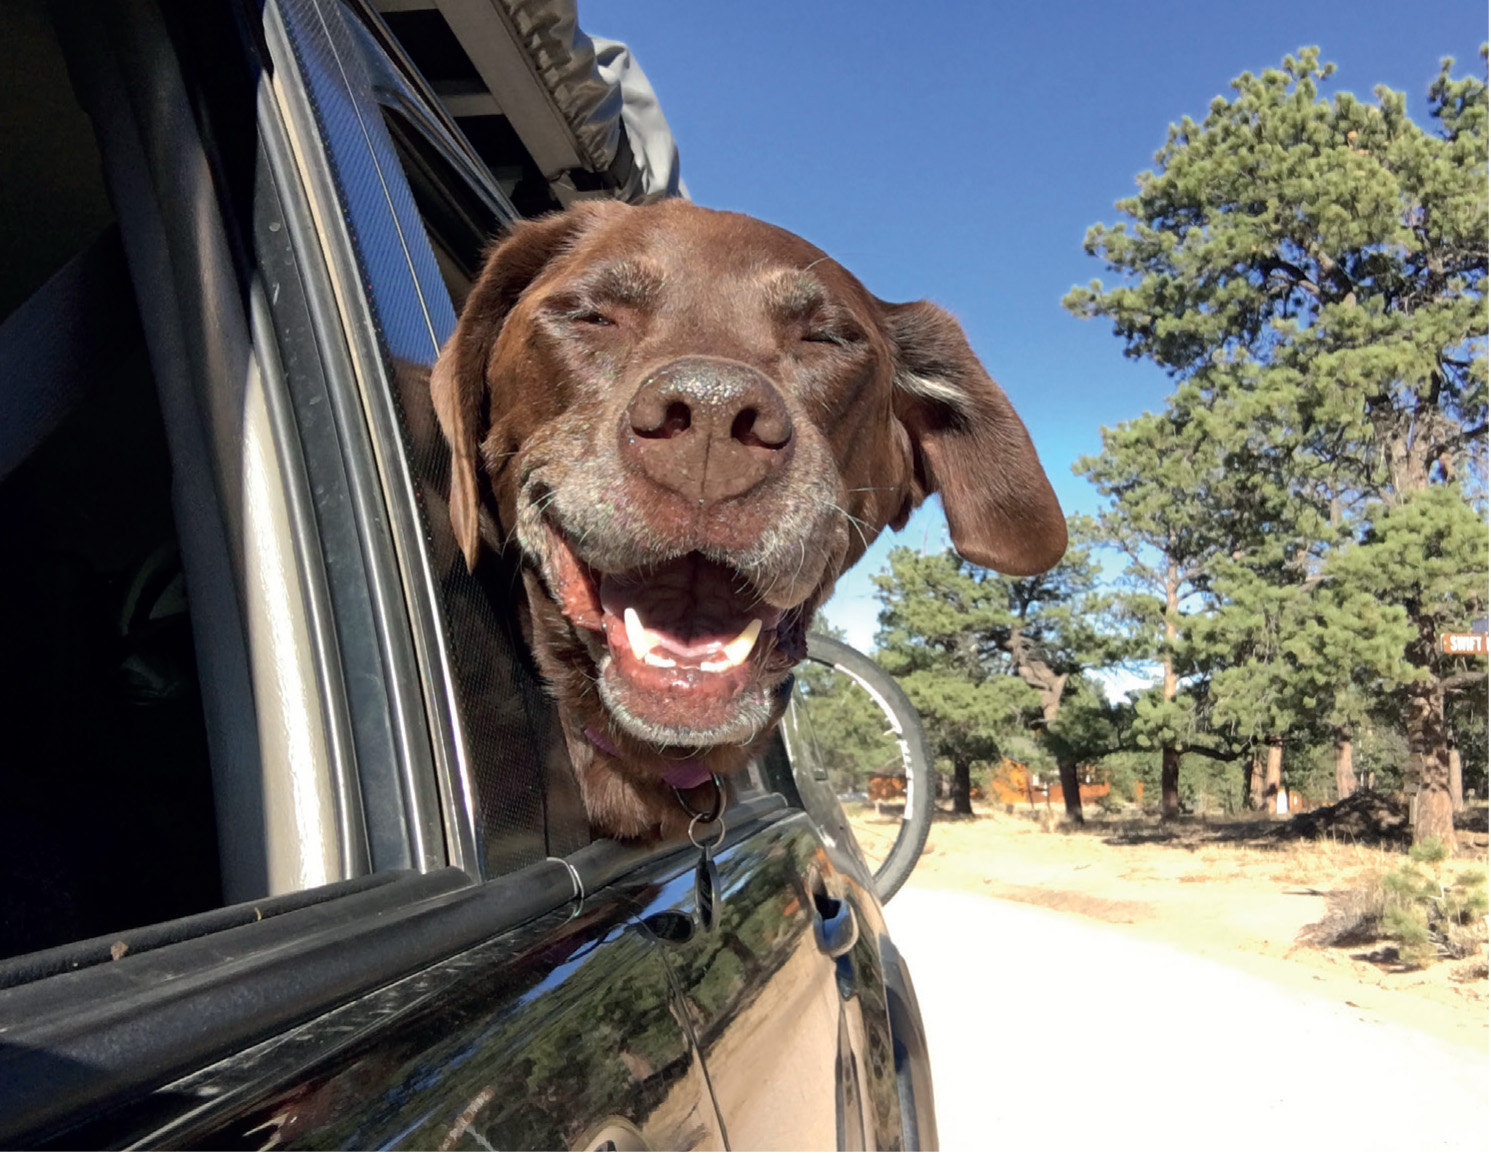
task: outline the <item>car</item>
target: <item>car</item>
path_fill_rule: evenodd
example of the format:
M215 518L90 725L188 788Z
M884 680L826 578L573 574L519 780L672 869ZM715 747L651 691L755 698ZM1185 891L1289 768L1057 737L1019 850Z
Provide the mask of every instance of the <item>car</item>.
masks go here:
M623 47L583 36L564 0L338 3L334 0L21 0L0 12L0 55L6 62L5 263L0 275L0 721L0 1145L53 1148L935 1149L936 1131L925 1039L908 968L888 934L873 878L822 772L784 735L750 768L716 847L592 840L554 717L512 613L513 562L494 555L469 575L444 517L447 456L428 403L427 376L490 237L505 223L589 197L651 198L679 193L676 156L641 74Z

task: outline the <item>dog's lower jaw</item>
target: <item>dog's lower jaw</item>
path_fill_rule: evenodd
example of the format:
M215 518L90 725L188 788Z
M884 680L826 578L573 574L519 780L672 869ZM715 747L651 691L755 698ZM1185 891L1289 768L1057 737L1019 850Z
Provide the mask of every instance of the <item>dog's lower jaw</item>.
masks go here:
M589 729L573 720L565 722L565 731L574 770L593 834L612 838L668 841L687 838L690 823L695 817L713 815L717 806L728 806L733 795L730 777L742 769L761 744L713 749L702 758L713 775L694 787L675 789L662 778L672 760L653 754L651 758L609 753L599 748L584 734Z
M612 720L627 734L644 743L660 747L698 749L749 743L779 719L785 703L780 688L757 685L746 690L728 718L711 728L662 724L641 718L629 711L613 682L609 657L601 657L600 675L596 683L598 694Z
M805 654L805 627L817 598L790 610L771 631L776 642L747 661L754 667L748 702L712 734L696 730L670 729L638 720L636 726L608 703L600 663L611 656L601 634L575 625L550 590L545 570L531 558L521 570L524 592L519 618L522 634L560 713L560 721L592 837L642 841L687 839L691 820L730 803L733 796L730 780L766 747L789 702L793 667ZM699 763L712 777L692 787L675 789L666 779L684 763ZM603 736L610 751L601 750L585 733ZM714 778L718 778L725 794L723 802L717 800Z

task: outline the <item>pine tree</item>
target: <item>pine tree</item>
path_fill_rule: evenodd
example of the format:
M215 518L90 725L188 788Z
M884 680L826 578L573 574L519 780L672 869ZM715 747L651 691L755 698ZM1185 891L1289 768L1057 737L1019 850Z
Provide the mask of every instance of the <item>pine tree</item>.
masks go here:
M1447 59L1428 96L1437 131L1425 132L1408 119L1404 95L1379 87L1374 105L1345 93L1319 100L1317 84L1335 70L1309 48L1258 76L1245 73L1233 82L1232 98L1216 97L1204 121L1175 124L1156 159L1160 171L1140 174L1138 195L1117 204L1132 223L1092 227L1085 244L1124 284L1073 289L1064 302L1078 316L1109 318L1129 357L1153 359L1177 377L1185 411L1223 434L1218 452L1244 468L1244 478L1283 480L1296 515L1308 506L1334 533L1312 540L1290 528L1305 561L1293 582L1340 583L1337 611L1354 606L1346 577L1362 575L1345 556L1392 539L1405 560L1415 551L1460 550L1445 566L1486 586L1485 535L1470 543L1419 512L1379 535L1377 524L1442 489L1421 511L1475 513L1468 501L1483 497L1486 435L1487 97L1484 79L1453 77ZM1460 596L1426 615L1406 574L1404 587L1373 588L1379 601L1401 607L1414 631L1400 658L1420 673L1401 694L1420 783L1415 835L1452 838L1445 695L1484 677L1484 666L1446 674L1436 658L1440 625L1466 626L1476 603ZM1326 680L1346 717L1358 711L1341 692L1357 686L1345 671L1361 653L1332 658L1327 647L1314 662L1339 669ZM1314 621L1325 639L1329 609L1317 607Z
M1128 660L1159 664L1162 676L1160 686L1136 697L1130 735L1132 743L1161 752L1161 816L1167 820L1179 816L1181 755L1200 730L1192 696L1181 694L1181 679L1188 674L1182 642L1189 615L1208 590L1208 564L1221 548L1206 497L1224 480L1223 464L1202 423L1184 408L1174 407L1164 415L1148 414L1102 431L1103 449L1100 455L1079 460L1074 469L1086 475L1110 502L1100 515L1098 534L1126 558L1122 592L1116 600Z
M953 764L953 806L956 813L971 814L971 773L973 763L997 760L1002 755L1004 738L1021 730L1023 718L1036 708L1036 696L1024 683L991 664L987 639L1008 617L1004 593L991 582L991 573L976 568L950 551L925 555L897 547L889 554L887 570L874 578L882 605L876 659L896 677L922 718L934 754Z
M1040 576L1012 578L972 565L951 552L923 556L902 548L892 551L886 572L876 578L883 605L878 658L896 675L928 723L935 750L954 764L954 811L972 811L967 798L972 762L998 759L1014 736L1032 736L1058 765L1068 817L1082 821L1078 764L1117 745L1117 733L1100 691L1083 671L1112 662L1113 645L1100 629L1101 603L1095 592L1100 572L1090 553L1094 532L1090 519L1069 520L1069 549L1060 564Z

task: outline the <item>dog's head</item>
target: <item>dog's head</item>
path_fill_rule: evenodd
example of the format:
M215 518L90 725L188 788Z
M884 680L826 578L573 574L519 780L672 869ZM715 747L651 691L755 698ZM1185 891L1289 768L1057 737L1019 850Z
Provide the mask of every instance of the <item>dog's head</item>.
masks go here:
M669 752L732 749L765 732L782 709L790 667L803 657L805 627L843 573L886 525L899 529L928 494L940 493L955 546L975 563L1022 575L1050 568L1065 549L1065 522L1021 421L975 357L955 319L929 303L889 304L875 298L849 273L803 239L749 217L669 200L643 208L596 202L516 227L494 247L431 377L434 406L452 451L450 508L454 532L471 566L483 542L516 541L525 558L535 654L572 722L605 752L629 756L627 776L665 775Z

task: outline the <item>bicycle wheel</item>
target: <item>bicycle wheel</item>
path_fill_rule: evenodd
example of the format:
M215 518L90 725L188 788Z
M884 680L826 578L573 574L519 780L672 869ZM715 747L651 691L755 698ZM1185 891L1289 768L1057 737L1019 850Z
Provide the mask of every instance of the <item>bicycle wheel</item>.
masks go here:
M828 668L851 681L871 701L881 717L891 764L899 763L900 776L874 778L883 781L903 780L905 803L893 835L880 833L884 818L878 802L872 819L869 809L855 808L849 823L873 870L877 895L882 902L889 900L908 878L924 848L931 825L933 806L932 758L918 714L894 678L862 653L832 638L810 633L807 638L807 660ZM821 698L842 715L846 704L822 695L813 697L814 672L799 669L802 683L810 693L799 697L812 717L811 699ZM822 747L825 729L814 723L815 745Z

